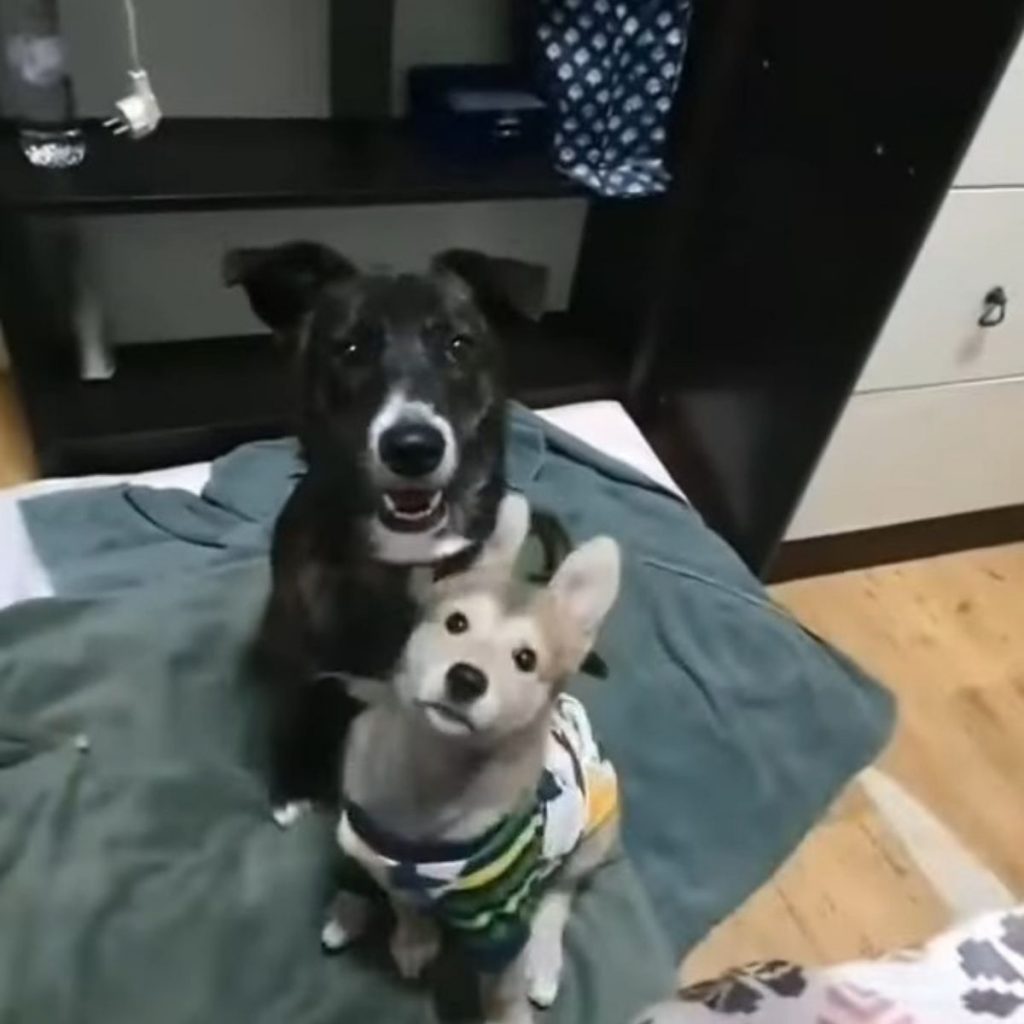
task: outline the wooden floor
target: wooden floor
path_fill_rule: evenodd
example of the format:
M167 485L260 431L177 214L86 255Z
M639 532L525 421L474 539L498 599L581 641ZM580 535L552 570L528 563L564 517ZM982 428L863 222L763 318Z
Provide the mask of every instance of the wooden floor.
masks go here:
M855 783L778 876L711 936L684 965L684 979L693 981L744 960L787 957L814 964L882 953L926 939L961 915L1024 897L1024 543L784 584L773 588L774 596L815 632L842 648L896 691L901 714L894 740L879 766L886 775ZM897 801L870 799L867 792L890 791L895 781Z
M900 702L900 720L895 739L875 772L854 783L774 880L714 932L684 965L683 977L692 981L744 961L784 957L812 964L881 953L924 940L959 916L992 904L1024 898L1024 545L1012 545L775 586L773 595L816 632L846 651L893 688ZM0 374L0 487L31 478L35 468L9 386Z
M22 416L16 401L11 380L6 374L0 372L0 487L6 487L33 478L36 473L35 463Z

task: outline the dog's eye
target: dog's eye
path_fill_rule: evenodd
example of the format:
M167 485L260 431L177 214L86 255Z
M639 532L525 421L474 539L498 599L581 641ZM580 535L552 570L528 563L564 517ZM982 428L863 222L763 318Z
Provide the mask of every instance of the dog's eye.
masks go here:
M457 334L448 341L446 352L448 359L456 364L461 363L471 354L473 347L473 340L464 334Z
M370 324L357 323L344 333L335 337L332 342L332 355L338 362L347 367L366 367L372 360L378 348L378 335Z
M454 634L460 634L465 632L469 629L469 624L468 620L464 614L460 612L453 612L445 619L445 626L448 632Z
M335 347L335 352L338 358L346 365L355 366L365 362L368 354L369 346L363 341L356 339L347 339L339 342Z
M535 652L532 648L526 647L521 647L514 652L513 659L518 669L524 672L530 672L535 669L537 662L537 657Z

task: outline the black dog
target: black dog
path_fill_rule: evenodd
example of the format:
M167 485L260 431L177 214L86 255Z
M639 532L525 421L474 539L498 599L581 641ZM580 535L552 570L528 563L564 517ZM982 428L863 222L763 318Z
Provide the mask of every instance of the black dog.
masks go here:
M409 584L413 565L452 566L469 562L492 528L503 491L504 395L499 347L478 296L466 280L483 258L464 253L439 257L426 275L363 275L345 259L323 246L304 242L263 250L234 250L225 259L225 281L244 286L253 309L293 351L298 391L298 435L307 470L289 499L275 528L272 550L272 590L255 650L272 690L272 796L277 808L304 799L332 800L336 797L338 752L349 720L357 709L338 677L386 677L395 665L418 614Z

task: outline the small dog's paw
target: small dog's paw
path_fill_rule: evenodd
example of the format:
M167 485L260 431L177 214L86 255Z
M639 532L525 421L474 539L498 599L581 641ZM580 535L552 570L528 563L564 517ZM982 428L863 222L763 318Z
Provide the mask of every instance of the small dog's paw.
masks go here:
M548 1009L553 1006L557 998L561 979L556 974L541 974L530 978L528 994L530 1002L539 1009Z
M328 954L334 954L339 952L349 945L353 938L343 924L335 919L331 919L326 922L322 929L320 938L323 951Z
M547 970L532 972L528 978L528 996L531 1003L539 1009L547 1009L553 1006L557 999L561 980L560 976L561 972L560 966L558 970Z
M433 922L426 918L411 916L400 916L391 938L390 948L392 957L401 977L407 980L416 980L437 957L440 951L441 941L440 934Z
M302 817L311 810L312 804L307 800L298 800L275 806L272 810L273 819L280 828L285 829L289 828Z
M321 931L321 946L325 953L332 954L339 952L364 934L369 924L371 909L369 902L361 896L346 892L340 892L335 897L331 907L330 914Z
M563 955L561 943L538 942L535 937L528 950L526 971L529 1001L538 1009L547 1009L554 1005L558 995L563 967Z

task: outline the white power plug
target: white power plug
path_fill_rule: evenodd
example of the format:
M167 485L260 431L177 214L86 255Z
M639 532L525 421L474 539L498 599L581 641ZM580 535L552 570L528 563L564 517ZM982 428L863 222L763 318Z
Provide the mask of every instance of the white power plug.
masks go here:
M116 136L127 134L134 139L140 139L152 133L160 122L162 114L146 70L142 68L138 34L137 17L133 0L123 0L132 64L129 73L130 93L116 103L117 114L103 123L106 127L111 128Z
M147 72L143 69L128 71L130 83L131 92L115 104L118 114L104 122L105 126L111 128L115 135L129 134L134 139L141 139L154 131L160 122L162 115L157 99L152 89Z

